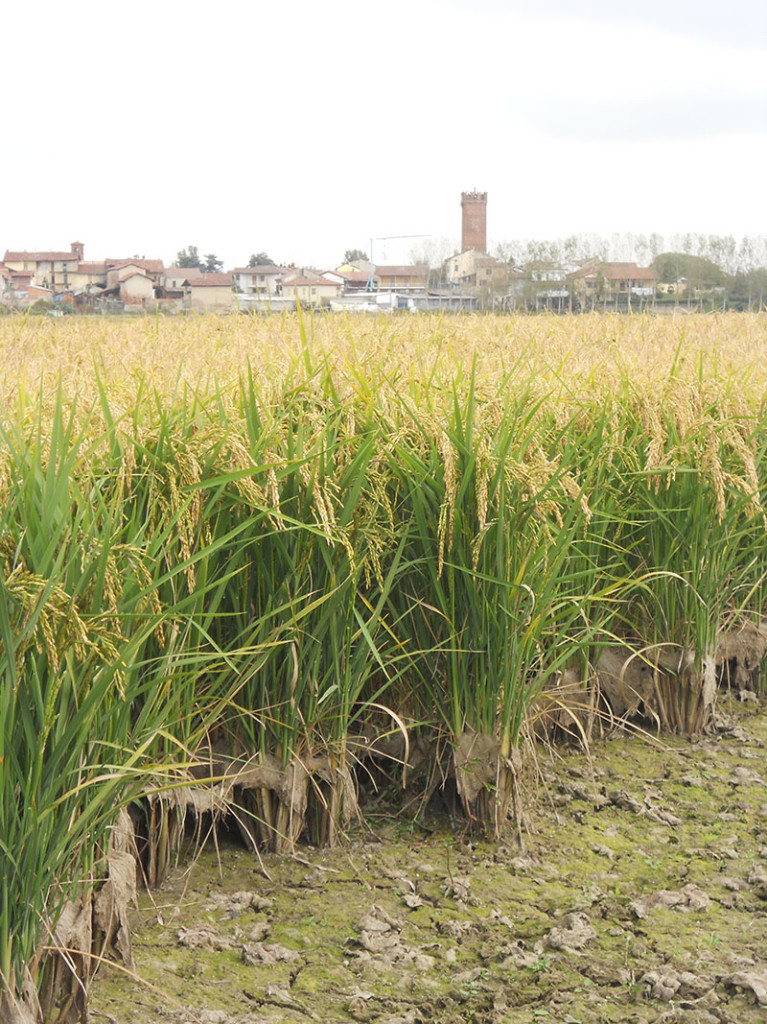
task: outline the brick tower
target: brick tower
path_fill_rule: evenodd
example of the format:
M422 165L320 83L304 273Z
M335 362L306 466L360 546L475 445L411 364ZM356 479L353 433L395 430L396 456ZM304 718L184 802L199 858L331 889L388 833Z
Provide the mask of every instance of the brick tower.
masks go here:
M486 218L487 196L486 192L477 193L476 189L472 192L463 192L461 200L462 212L462 232L461 251L472 249L485 254L487 247L487 237Z

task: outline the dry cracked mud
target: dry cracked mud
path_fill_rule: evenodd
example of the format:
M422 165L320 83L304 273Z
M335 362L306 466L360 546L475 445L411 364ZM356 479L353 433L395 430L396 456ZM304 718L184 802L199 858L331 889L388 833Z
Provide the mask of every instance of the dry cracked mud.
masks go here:
M739 1024L767 1019L767 718L763 707L725 707L716 733L697 741L620 735L594 742L590 759L573 749L540 755L536 792L529 792L523 850L512 837L501 845L451 830L446 817L428 815L418 820L370 815L372 830L361 828L333 850L299 849L294 858L264 857L263 866L230 835L179 864L161 889L143 894L132 916L135 974L102 967L93 989L91 1019L120 1024L273 1024L306 1021L391 1024L560 1022L564 1024L672 1022Z

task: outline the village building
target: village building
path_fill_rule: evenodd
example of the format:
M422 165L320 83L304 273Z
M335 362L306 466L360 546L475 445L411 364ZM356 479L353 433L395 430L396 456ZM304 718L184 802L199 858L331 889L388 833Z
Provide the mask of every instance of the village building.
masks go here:
M48 303L52 303L53 295L52 289L36 286L33 282L34 271L30 270L12 270L0 262L0 302L7 308L25 308L41 300Z
M77 265L75 271L69 275L69 286L74 294L83 293L105 288L107 284L107 266L105 261L79 261Z
M654 299L658 283L656 271L649 267L639 267L635 262L606 262L593 260L567 275L568 290L573 294L579 307L588 307L595 308L598 304L631 307L632 303L641 306Z
M298 267L292 265L285 270L281 276L281 282L283 287L297 279L308 280L322 281L323 279L321 272L313 268L307 267Z
M344 296L357 295L379 290L380 280L374 266L371 276L371 265L368 260L363 259L345 263L335 268L323 271L321 277L336 282L342 285Z
M286 268L273 265L257 265L253 267L237 268L232 271L234 286L239 294L246 297L251 296L262 299L281 295L282 276L286 273Z
M369 271L357 269L348 265L338 269L323 272L322 277L335 282L341 284L344 294L367 292L370 281ZM374 290L378 289L380 281L374 270L373 281Z
M282 295L284 299L291 300L309 306L322 306L329 305L331 301L341 295L344 287L339 282L330 280L318 275L310 277L291 276L282 280Z
M203 271L196 267L191 268L177 267L176 266L164 269L163 286L166 293L178 292L183 294L185 287L188 287L193 281L197 281L204 276Z
M126 268L131 268L131 272L137 271L143 274L157 287L163 287L166 272L162 260L133 257L118 259L106 259L108 286L113 285L123 274Z
M119 298L126 305L140 305L145 306L155 298L155 288L150 278L141 271L127 268L119 278Z
M484 253L473 249L469 249L448 258L445 262L445 279L449 285L456 287L487 288L501 289L508 284L509 268L507 264Z
M137 259L125 261L106 261L106 286L94 294L106 300L118 300L126 306L133 307L140 306L146 308L157 296L155 280L143 264L151 261L142 261Z
M31 272L30 285L53 291L68 291L71 286L69 276L76 273L78 263L84 259L84 245L80 242L72 242L69 252L6 251L2 262L10 271Z
M198 312L231 312L234 307L233 278L232 273L208 273L189 281L189 302L192 309Z
M428 288L429 268L425 263L415 265L387 266L374 265L374 276L378 283L378 291L411 293L424 291Z

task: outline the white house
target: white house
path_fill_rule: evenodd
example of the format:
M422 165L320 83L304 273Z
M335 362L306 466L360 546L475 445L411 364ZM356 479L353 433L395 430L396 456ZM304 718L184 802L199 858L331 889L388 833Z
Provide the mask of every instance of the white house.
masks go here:
M281 276L286 272L286 268L272 265L259 265L253 267L237 268L232 271L234 285L240 294L246 296L255 296L259 298L268 298L281 294Z

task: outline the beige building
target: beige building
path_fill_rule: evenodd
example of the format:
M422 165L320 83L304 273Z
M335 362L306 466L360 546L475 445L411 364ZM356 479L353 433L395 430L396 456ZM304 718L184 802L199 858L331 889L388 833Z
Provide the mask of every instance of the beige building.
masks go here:
M492 290L498 290L506 287L508 283L508 265L486 254L473 249L467 249L447 259L444 264L446 280L449 284L464 287L486 288Z
M294 277L282 283L282 298L299 302L306 305L316 306L327 305L341 294L343 290L342 284L338 282L319 277Z
M199 312L231 312L234 307L233 278L231 273L210 273L189 281L190 303L192 309Z
M370 282L370 276L368 270L346 269L341 269L324 271L321 276L326 279L340 283L345 293L358 292L365 292ZM378 287L378 280L374 273L371 290L376 290Z
M69 276L69 286L73 292L89 291L95 287L105 287L107 283L107 270L105 262L86 262L82 261L77 264L76 271Z
M13 271L32 272L31 285L49 289L54 292L71 290L70 276L76 273L78 264L83 260L84 250L83 243L73 242L70 252L52 252L6 251L3 260L4 266Z
M155 284L144 267L140 266L140 261L128 261L112 266L107 265L106 275L107 279L105 292L117 297L127 305L141 305L146 306L156 297Z
M162 286L165 274L165 269L161 260L148 260L136 257L118 260L110 259L105 260L107 268L108 285L113 285L126 275L125 273L139 271L151 280L154 285Z
M281 277L282 284L289 284L298 279L307 280L319 281L323 280L321 273L313 268L307 267L297 267L293 266L285 270Z
M418 265L384 266L378 265L374 266L374 274L378 284L378 291L390 292L395 291L402 292L425 291L428 285L429 275L429 267L423 263Z
M174 267L165 268L164 275L164 287L168 290L177 291L183 289L185 284L199 281L204 276L203 272L196 267L192 268Z
M651 267L639 267L635 262L602 262L595 259L585 263L583 267L568 275L568 281L579 304L614 303L625 302L630 305L634 297L642 302L654 299L657 285L657 275Z
M155 296L154 284L147 275L138 270L126 272L119 280L119 294L121 301L127 305L147 305Z

